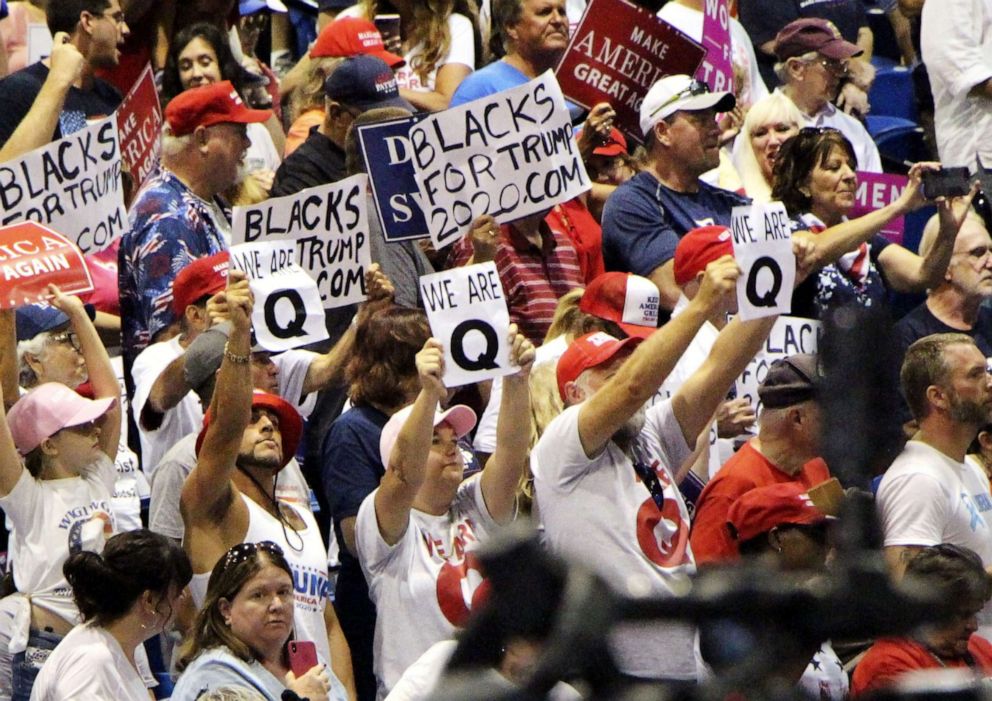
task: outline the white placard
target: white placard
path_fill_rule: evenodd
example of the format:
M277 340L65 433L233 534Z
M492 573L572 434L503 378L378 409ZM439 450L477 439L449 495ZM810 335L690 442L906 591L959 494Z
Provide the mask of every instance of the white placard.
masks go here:
M93 123L74 133L14 160L0 164L0 226L31 219L45 225L69 239L86 255L102 251L123 234L128 225L121 181L121 155L116 119L112 116Z
M235 245L230 249L231 266L246 273L254 298L252 323L257 343L266 350L277 352L299 347L327 339L328 335L324 321L324 313L316 283L296 262L293 241L273 241Z
M790 312L796 272L795 258L792 251L791 232L788 215L782 202L773 202L733 208L731 226L734 256L742 271L737 284L738 309L742 321Z
M410 128L409 135L416 178L431 239L438 250L458 240L468 231L470 223L481 214L491 214L501 224L550 209L557 204L574 198L592 187L576 147L569 114L562 93L552 72L548 71L528 83L430 116Z
M432 334L444 347L445 369L443 380L446 386L454 387L514 373L518 369L510 364L509 315L506 301L495 263L486 263L462 267L420 277L420 284Z
M820 338L822 334L822 326L820 321L801 317L781 316L775 323L762 348L748 364L736 382L735 387L737 396L748 398L757 411L761 411L757 391L758 386L765 378L769 367L773 361L800 353L818 354Z
M289 196L271 199L249 207L236 207L233 212L232 239L233 244L263 242L288 241L295 247L296 263L315 281L323 308L328 309L360 302L366 299L365 274L371 262L366 194L369 176L361 174L328 185L311 188Z
M53 46L53 37L47 25L42 23L29 23L27 26L27 38L26 42L27 50L27 65L33 64L50 56Z

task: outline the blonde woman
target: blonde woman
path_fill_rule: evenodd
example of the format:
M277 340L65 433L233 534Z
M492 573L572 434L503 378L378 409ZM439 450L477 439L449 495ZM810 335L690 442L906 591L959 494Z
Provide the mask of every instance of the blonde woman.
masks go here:
M766 202L771 199L772 173L779 147L790 137L798 133L804 122L803 116L792 100L779 92L775 92L756 102L748 111L734 146L733 160L741 179L746 194L755 201Z

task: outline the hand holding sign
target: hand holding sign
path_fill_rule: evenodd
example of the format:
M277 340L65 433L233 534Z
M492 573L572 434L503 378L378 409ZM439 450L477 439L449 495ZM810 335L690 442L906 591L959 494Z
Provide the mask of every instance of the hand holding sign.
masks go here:
M444 366L444 352L442 344L436 339L432 337L425 342L424 347L416 354L415 361L421 386L423 390L439 398L445 396L447 390L443 382Z
M518 328L516 324L510 324L508 335L508 340L511 346L510 355L510 363L520 369L511 378L516 377L526 381L530 375L536 356L536 351L532 343L523 335L518 332Z
M473 254L471 260L474 265L495 260L496 253L500 236L500 229L495 219L491 215L485 214L473 220L469 236L472 246Z
M250 330L250 322L254 301L247 276L241 271L232 268L228 274L228 283L224 294L227 316L236 332Z
M82 54L69 40L69 35L65 32L57 32L54 37L52 50L50 56L49 76L63 85L72 85L79 79L86 61Z
M696 296L707 310L715 310L723 306L727 298L734 293L741 270L733 256L724 255L706 266L701 286Z

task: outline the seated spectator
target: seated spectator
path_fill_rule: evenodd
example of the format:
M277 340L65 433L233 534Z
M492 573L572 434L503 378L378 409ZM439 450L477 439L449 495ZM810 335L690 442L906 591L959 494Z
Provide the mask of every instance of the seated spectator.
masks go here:
M438 111L448 108L454 93L482 60L482 46L476 26L478 18L474 3L466 0L441 0L431 4L409 0L359 0L354 6L341 13L343 17L361 17L370 21L383 14L395 13L399 15L399 36L384 37L392 48L394 41L401 47L405 65L397 67L397 78L402 97L408 101L419 111Z
M78 612L61 567L71 553L81 548L100 552L106 537L117 530L111 504L116 474L114 466L121 431L120 388L105 351L79 299L56 292L52 304L71 319L84 352L95 399L85 399L64 384L53 382L38 385L21 397L0 422L0 504L13 528L10 550L17 593L0 601L0 691L13 689L16 698L26 698L47 656L78 620Z
M976 632L976 617L992 596L992 582L980 557L968 548L949 544L938 544L923 549L913 555L906 564L906 574L941 600L953 606L955 611L951 618L940 624L923 628L911 637L880 639L872 646L854 669L851 685L852 695L856 697L898 684L903 676L915 671L951 668L966 669L977 678L986 679L992 675L992 642Z
M281 545L298 581L294 621L298 638L315 642L319 660L329 664L346 689L353 689L349 651L328 598L327 573L327 551L312 513L273 498L278 475L295 453L303 430L299 414L284 399L264 393L253 393L250 368L250 321L252 298L246 277L232 270L223 302L231 325L211 402L197 446L197 463L183 485L180 505L185 529L183 545L190 556L194 574L190 587L195 604L203 602L211 570L229 549L240 543L271 539Z
M823 19L798 19L781 29L775 39L774 50L777 61L775 71L783 86L777 90L794 102L805 118L805 127L831 127L840 131L851 143L856 171L882 172L882 163L877 147L868 132L859 120L834 106L832 102L837 95L844 77L851 75L852 59L864 53L861 48L843 39L833 24Z
M440 412L437 404L448 395L442 380L445 360L440 342L430 338L415 359L422 388L413 404L393 415L383 429L379 448L386 470L379 487L363 501L356 521L356 545L360 562L379 613L376 624L374 666L381 698L387 694L406 668L435 642L450 638L469 616L474 600L471 550L515 516L515 489L524 472L529 434L528 377L534 357L534 347L510 324L510 360L520 371L504 379L497 447L482 472L463 482L465 462L457 441L475 426L475 413L461 404Z
M576 251L567 235L552 226L553 221L547 210L498 226L492 217L485 215L472 222L470 233L451 247L449 259L453 265L465 265L494 259L506 298L511 322L517 324L524 335L534 344L540 344L548 330L559 298L572 289L582 285L582 278Z
M342 701L349 698L338 680L320 663L298 678L290 671L287 644L293 636L293 602L294 575L279 546L269 541L237 544L218 560L211 573L205 599L181 651L178 668L181 673L171 698L175 701L194 701L205 698L204 694L232 685L253 689L266 701L281 701L287 688L294 693L293 699L307 698L313 701Z
M145 641L169 629L179 605L183 591L192 576L189 560L180 547L161 536L146 530L138 530L116 535L109 539L101 554L86 550L75 551L63 564L63 572L72 588L72 595L83 621L62 640L50 655L37 679L31 697L40 701L62 701L66 699L117 699L121 701L146 701L149 697L136 648L142 650Z
M966 457L966 461L972 465L978 467L981 471L990 480L992 480L992 424L988 424L980 430L969 448Z
M619 187L607 201L603 211L603 253L605 266L608 271L630 272L650 279L659 288L661 308L670 312L680 295L672 275L672 261L678 241L690 229L713 224L729 226L732 209L749 201L735 193L714 187L700 180L700 176L719 164L720 131L716 121L716 113L730 111L737 102L730 92L710 93L705 85L685 75L663 77L651 89L642 103L640 113L647 154L643 170Z
M707 484L697 503L690 541L698 564L735 559L735 548L725 526L731 506L740 497L756 488L781 483L787 483L810 487L830 478L829 470L820 455L821 416L817 394L823 379L818 370L816 355L799 354L773 362L757 392L763 408L758 419L758 435L743 445Z
M900 292L921 291L940 283L952 254L955 238L967 214L973 195L938 202L941 225L935 242L924 258L881 236L878 231L893 218L915 210L926 203L919 189L923 173L935 164L917 163L909 172L909 183L895 202L854 220L846 220L854 205L857 185L855 152L849 140L837 129L806 127L782 145L775 167L772 199L782 201L791 217L794 231L808 230L814 234L813 273L793 294L792 315L819 319L829 310L851 302L865 307L884 304L887 286Z
M741 131L734 145L734 163L741 177L745 193L755 202L766 202L771 200L774 165L781 146L790 137L796 135L805 122L804 117L792 101L780 92L775 92L753 104L744 119Z

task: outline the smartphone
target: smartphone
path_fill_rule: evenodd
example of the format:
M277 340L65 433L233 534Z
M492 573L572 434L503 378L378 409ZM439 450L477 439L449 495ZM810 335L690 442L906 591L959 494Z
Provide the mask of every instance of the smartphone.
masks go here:
M925 171L922 176L922 193L926 199L931 200L941 197L957 197L966 195L971 189L971 177L966 167L950 167L940 169L936 171Z
M290 667L297 679L305 674L313 667L319 664L317 656L315 643L313 641L299 640L295 640L288 643L289 657Z
M375 16L373 22L380 33L388 51L391 46L395 48L401 40L400 27L400 16L397 14L381 14Z

